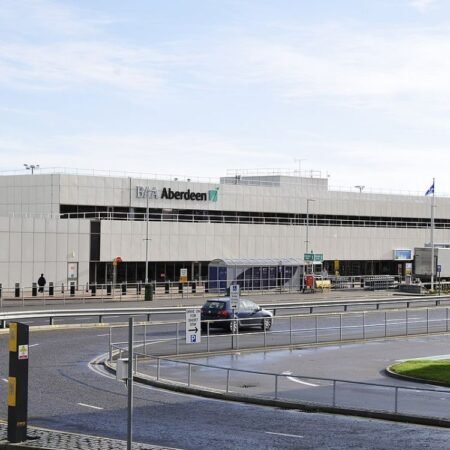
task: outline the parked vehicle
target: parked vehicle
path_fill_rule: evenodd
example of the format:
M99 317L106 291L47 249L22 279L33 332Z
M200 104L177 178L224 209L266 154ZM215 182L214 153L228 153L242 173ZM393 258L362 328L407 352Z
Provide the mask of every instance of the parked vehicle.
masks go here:
M240 299L239 303L239 307L232 304L231 299L227 297L222 298L208 299L201 309L202 330L205 331L209 322L209 327L221 327L234 333L238 330L238 327L258 327L264 330L271 330L273 314L269 311L262 308L251 300L245 299Z

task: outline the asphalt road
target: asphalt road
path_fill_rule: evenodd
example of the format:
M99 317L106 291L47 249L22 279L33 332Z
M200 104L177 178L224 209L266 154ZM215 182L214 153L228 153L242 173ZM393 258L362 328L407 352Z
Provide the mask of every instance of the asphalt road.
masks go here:
M416 449L447 449L450 441L450 431L439 428L409 425L349 417L305 413L199 398L136 385L134 403L134 441L186 449L247 449L251 448L270 449L390 449L394 447ZM90 368L89 362L107 349L108 337L106 329L81 329L66 331L40 331L31 333L30 363L29 424L60 430L78 432L120 439L126 438L127 396L125 386L109 375L102 375ZM6 399L7 377L7 335L0 335L0 380L0 395ZM6 419L7 415L6 401L0 405L0 417Z

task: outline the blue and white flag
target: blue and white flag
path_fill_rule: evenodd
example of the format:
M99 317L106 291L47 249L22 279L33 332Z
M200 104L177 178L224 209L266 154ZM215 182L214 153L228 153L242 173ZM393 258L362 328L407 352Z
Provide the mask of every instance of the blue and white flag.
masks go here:
M427 196L431 194L434 194L435 187L434 186L434 181L433 183L427 191L426 190L425 196Z

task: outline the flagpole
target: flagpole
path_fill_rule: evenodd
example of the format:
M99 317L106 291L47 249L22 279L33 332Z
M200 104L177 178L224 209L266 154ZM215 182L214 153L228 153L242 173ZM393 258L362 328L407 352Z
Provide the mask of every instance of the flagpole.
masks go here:
M434 240L434 220L435 198L435 180L433 177L433 185L432 183L433 189L432 193L431 214L431 228L430 232L431 250L431 290L433 293L434 289L434 277L435 265L434 261L435 257Z

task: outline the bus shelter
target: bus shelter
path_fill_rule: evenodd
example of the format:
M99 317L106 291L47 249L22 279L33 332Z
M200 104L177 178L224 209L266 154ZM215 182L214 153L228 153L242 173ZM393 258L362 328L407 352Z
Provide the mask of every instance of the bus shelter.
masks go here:
M298 258L273 258L269 259L216 259L210 262L208 266L208 284L210 292L226 292L230 285L236 284L240 286L240 289L249 291L256 290L299 290L303 288L303 274L307 272L306 268L321 271L322 266L322 262L306 262L302 259Z

